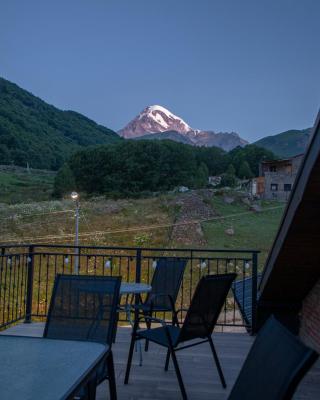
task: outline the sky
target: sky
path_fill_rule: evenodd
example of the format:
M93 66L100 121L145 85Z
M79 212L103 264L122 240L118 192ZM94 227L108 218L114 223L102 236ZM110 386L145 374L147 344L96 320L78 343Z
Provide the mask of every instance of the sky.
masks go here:
M0 21L0 75L59 108L75 110L112 129L119 130L148 105L159 104L183 118L192 128L219 131L235 131L251 142L263 137L291 129L302 129L313 125L320 103L320 43L319 26L320 0L67 0L1 0Z

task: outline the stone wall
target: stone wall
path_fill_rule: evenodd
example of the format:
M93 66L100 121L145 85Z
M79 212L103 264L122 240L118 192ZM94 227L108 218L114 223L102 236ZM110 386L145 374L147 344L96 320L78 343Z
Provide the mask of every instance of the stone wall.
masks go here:
M289 198L291 191L284 191L284 184L290 184L292 189L296 176L296 174L290 174L278 172L265 172L265 189L264 198L268 200L272 200L287 201ZM278 184L278 190L274 191L271 190L271 184Z

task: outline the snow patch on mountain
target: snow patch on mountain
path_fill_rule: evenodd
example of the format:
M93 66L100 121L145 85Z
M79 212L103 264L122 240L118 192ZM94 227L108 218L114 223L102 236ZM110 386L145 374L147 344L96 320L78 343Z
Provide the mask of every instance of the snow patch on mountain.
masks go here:
M153 105L147 107L125 127L117 133L124 138L131 139L140 138L147 135L146 139L152 139L152 134L157 135L156 139L171 139L179 142L188 143L198 146L216 146L228 151L238 146L245 146L248 142L240 138L238 134L234 132L228 133L209 131L205 131L191 128L185 121L164 107L159 105Z

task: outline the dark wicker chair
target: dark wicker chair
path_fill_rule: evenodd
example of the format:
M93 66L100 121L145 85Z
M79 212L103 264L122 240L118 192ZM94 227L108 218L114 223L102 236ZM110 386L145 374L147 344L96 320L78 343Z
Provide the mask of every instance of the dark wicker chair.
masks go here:
M287 400L291 399L298 384L317 358L317 353L307 347L295 336L272 316L266 323L258 335L251 349L229 396L227 400Z
M225 301L236 274L223 274L219 275L211 275L201 278L196 289L182 326L168 325L162 320L150 317L145 318L162 324L162 327L142 330L138 330L139 321L136 321L132 334L125 379L125 384L128 383L135 341L142 339L146 339L168 348L165 368L167 371L170 357L171 356L176 373L183 398L187 399L186 393L176 356L176 351L207 342L209 343L218 371L222 385L225 389L226 384L216 351L212 339L212 333L223 305ZM201 339L200 341L187 345L179 346L182 342L186 342L195 339Z
M148 294L144 302L140 301L139 305L133 305L133 308L138 311L139 314L150 317L157 312L172 312L172 324L178 324L178 321L175 306L176 301L183 277L184 272L187 264L187 260L176 258L166 258L168 257L158 259L156 268L152 278L151 284L152 290ZM145 321L149 330L151 327L152 319L146 318ZM145 350L148 351L148 340L146 340Z
M57 275L54 285L52 297L44 332L44 337L54 339L91 341L103 343L109 346L109 353L106 364L99 369L98 376L98 384L105 379L109 379L110 398L117 399L113 359L111 348L112 340L115 328L121 278L117 277L103 277L68 275ZM86 398L87 394L84 390L78 396L82 398Z

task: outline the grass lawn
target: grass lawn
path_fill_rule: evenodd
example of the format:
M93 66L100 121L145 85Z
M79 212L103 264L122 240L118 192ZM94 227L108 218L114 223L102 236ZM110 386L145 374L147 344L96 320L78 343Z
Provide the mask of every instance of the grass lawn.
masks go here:
M235 200L233 204L226 204L221 196L217 196L212 199L213 207L219 216L224 218L202 223L202 226L209 248L242 249L256 249L261 251L259 258L259 267L262 268L276 234L284 209L284 205L277 202L261 202L261 212L250 211L248 206L239 200ZM233 228L235 235L228 235L225 231L229 228Z
M14 204L19 203L23 203L31 201L42 201L49 200L52 192L55 173L50 171L30 170L30 172L23 168L9 167L6 169L0 169L0 203Z

